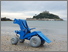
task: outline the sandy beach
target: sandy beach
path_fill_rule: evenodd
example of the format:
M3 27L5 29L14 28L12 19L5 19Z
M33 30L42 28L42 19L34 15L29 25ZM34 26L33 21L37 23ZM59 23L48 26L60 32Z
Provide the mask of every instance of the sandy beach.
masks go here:
M19 41L17 45L12 45L10 41L11 38L15 36L16 35L11 36L9 35L5 36L7 35L1 35L1 51L67 51L67 41L65 40L63 40L65 38L66 39L67 36L60 36L60 38L59 40L59 36L56 40L57 35L55 36L50 36L52 35L47 36L51 39L52 42L49 44L45 42L46 43L42 46L37 48L31 47L29 43L30 43L29 40L25 40L25 42L23 43L19 43ZM61 40L62 37L63 39ZM8 34L7 32L6 34Z
M66 21L28 21L29 27L36 27L35 31L39 30L40 31L49 38L52 42L48 44L46 41L44 45L37 48L31 47L30 45L30 41L29 40L25 40L25 42L23 43L18 42L18 44L16 45L12 45L10 39L13 37L15 37L15 32L13 31L18 30L19 30L19 26L16 25L11 22L13 21L6 21L8 22L3 21L2 23L1 21L1 51L67 51L67 27L66 23L67 25ZM39 25L36 25L37 24Z

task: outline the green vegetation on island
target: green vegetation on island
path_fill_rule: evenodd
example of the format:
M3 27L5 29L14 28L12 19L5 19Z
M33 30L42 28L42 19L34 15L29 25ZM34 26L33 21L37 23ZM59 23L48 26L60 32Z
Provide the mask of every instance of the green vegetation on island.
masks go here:
M11 19L4 17L0 19L2 20L0 21L13 21Z
M33 16L33 19L55 19L56 21L56 19L64 21L62 20L64 19L62 19L57 15L47 12L49 11L45 11L37 15Z

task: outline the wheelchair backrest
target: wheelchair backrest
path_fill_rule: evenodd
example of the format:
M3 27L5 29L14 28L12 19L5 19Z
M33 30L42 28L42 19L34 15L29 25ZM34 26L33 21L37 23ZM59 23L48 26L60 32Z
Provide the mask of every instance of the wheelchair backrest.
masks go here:
M14 19L13 23L16 24L18 24L20 27L21 31L24 31L26 33L30 32L30 30L27 24L26 20L18 19Z

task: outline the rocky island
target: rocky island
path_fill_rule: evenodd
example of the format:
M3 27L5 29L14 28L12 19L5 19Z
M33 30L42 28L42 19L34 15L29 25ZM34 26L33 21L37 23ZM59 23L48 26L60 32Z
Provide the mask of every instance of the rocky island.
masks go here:
M39 14L32 17L34 18L28 18L25 20L36 20L49 21L63 21L63 19L62 19L57 15L50 13L48 12L50 11L44 11Z
M13 21L11 19L4 17L0 19L2 20L0 21Z

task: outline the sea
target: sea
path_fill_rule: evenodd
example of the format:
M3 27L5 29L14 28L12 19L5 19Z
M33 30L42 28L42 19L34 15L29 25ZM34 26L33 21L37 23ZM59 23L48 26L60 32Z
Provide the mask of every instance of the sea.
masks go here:
M31 32L36 31L41 31L43 34L48 35L67 35L67 21L27 21L28 26L31 28L35 28L37 29L31 30ZM13 31L17 30L20 30L20 28L18 24L14 24L13 21L1 21L1 35L12 35L16 32Z

